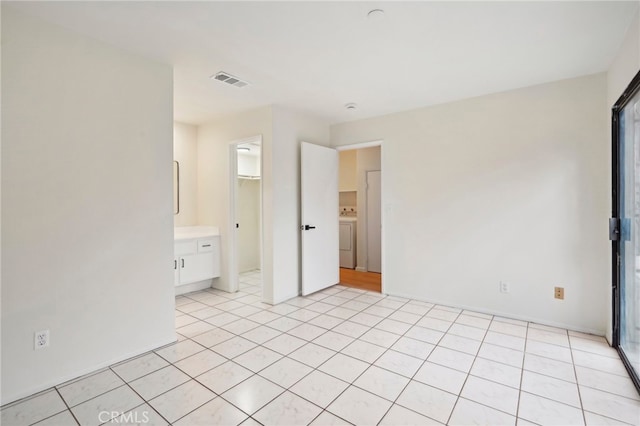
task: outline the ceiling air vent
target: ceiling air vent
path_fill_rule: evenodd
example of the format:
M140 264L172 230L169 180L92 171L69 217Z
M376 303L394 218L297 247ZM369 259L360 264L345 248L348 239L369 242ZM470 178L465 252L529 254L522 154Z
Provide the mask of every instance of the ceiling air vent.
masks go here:
M231 75L225 72L221 71L210 77L213 79L220 81L231 85L237 87L241 88L249 85L249 83Z

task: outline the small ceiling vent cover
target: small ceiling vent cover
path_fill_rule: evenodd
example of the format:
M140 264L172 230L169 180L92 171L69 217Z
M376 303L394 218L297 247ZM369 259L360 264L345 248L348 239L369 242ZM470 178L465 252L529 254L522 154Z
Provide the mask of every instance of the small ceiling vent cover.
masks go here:
M249 85L249 83L231 75L228 73L221 71L210 77L213 78L212 79L229 84L233 86L241 88Z

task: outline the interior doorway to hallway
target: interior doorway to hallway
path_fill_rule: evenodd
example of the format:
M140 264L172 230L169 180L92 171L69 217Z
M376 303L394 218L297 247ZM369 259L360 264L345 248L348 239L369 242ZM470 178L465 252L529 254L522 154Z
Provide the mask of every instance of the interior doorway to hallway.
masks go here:
M382 292L383 271L382 240L382 152L381 141L338 148L340 152L339 173L339 220L340 284L371 291Z
M381 292L381 273L357 271L353 269L344 268L340 268L340 284L349 287L351 287L369 291Z

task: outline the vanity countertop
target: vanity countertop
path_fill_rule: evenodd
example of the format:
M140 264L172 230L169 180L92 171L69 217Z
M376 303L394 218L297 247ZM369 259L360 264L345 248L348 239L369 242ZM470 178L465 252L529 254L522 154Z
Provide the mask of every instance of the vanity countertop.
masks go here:
M174 227L174 240L194 239L213 236L220 236L218 227L210 226L190 226L186 227Z

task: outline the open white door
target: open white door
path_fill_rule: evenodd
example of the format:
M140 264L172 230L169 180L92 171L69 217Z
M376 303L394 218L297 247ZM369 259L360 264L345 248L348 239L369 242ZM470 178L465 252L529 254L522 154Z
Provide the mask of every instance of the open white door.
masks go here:
M339 206L338 193L338 152L334 149L308 143L301 142L301 221L302 243L302 294L307 295L323 289L339 282L339 227L338 212Z

